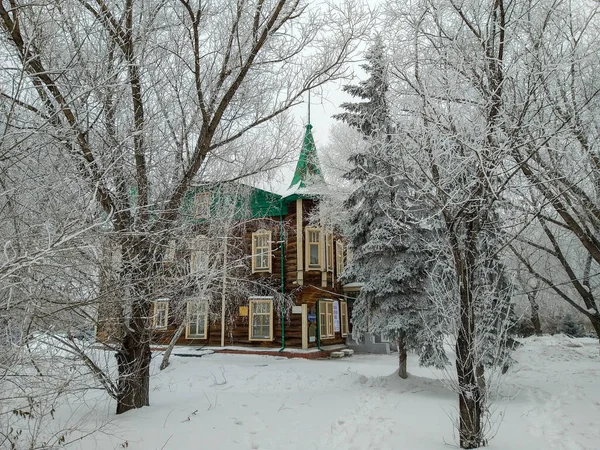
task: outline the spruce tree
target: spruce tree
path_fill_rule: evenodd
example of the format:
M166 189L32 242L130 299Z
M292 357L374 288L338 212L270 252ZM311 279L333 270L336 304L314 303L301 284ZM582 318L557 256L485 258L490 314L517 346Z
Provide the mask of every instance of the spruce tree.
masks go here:
M367 63L361 66L370 77L356 85L345 86L343 90L363 101L341 104L344 112L333 117L361 131L368 143L364 151L353 154L349 160L354 166L345 177L360 184L345 203L350 210L350 243L354 250L354 259L344 273L345 280L364 283L354 305L352 321L355 335L368 331L378 333L398 342L400 362L399 375L406 378L406 350L415 350L420 356L420 362L425 365L442 365L446 360L443 350L440 322L427 294L427 275L432 257L426 245L434 232L430 212L417 197L406 175L393 169L397 161L399 149L398 141L394 134L386 97L388 89L385 49L381 39L377 37L365 56Z

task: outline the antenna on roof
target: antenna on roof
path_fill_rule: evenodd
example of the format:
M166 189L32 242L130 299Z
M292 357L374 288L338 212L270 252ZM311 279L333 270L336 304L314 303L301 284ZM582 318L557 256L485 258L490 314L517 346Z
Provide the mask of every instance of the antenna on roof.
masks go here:
M312 123L311 122L310 110L311 106L310 90L308 90L308 124Z

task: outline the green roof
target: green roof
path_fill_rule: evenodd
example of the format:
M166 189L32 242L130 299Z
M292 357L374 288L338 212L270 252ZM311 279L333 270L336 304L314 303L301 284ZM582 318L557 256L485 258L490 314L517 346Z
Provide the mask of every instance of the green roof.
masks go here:
M302 148L291 184L290 183L290 188L294 186L301 187L306 187L306 183L308 179L324 182L324 179L320 167L315 144L312 132L312 124L307 124Z
M237 183L215 183L201 186L194 186L189 189L184 198L183 205L184 216L194 223L202 223L207 219L195 217L195 198L196 194L210 193L210 217L217 218L221 216L226 217L232 215L237 220L275 216L287 214L287 205L282 203L281 196L261 189Z

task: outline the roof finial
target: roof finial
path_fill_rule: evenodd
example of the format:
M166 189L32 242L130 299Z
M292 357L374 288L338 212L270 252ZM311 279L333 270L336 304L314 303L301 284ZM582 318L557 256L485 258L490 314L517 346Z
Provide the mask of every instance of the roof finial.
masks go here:
M312 123L311 122L310 110L311 106L310 89L308 91L308 124Z

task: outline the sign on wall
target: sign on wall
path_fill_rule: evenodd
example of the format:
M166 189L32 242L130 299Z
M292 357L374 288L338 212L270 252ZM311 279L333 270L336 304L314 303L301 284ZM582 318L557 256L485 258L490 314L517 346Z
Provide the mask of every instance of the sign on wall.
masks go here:
M333 310L334 328L334 332L340 332L340 308L339 301L334 301L333 304Z
M239 315L242 317L247 317L249 313L248 308L247 306L240 306L239 309Z

